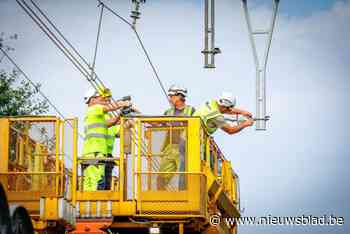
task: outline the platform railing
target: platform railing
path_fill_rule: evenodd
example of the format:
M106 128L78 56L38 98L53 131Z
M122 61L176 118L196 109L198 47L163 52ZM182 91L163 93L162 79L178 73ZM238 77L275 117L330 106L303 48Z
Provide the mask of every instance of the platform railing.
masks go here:
M52 204L53 200L57 205L57 210L53 209L51 213L58 216L52 215L51 219L65 219L73 213L73 209L70 203L72 199L72 180L73 176L71 167L66 164L73 161L76 148L76 143L73 136L67 136L76 132L76 119L65 120L52 116L26 116L24 117L10 117L0 118L0 131L2 136L0 140L2 164L0 167L0 180L4 187L7 194L9 203L19 204L27 208L32 215L39 216L45 220L50 217L45 216L46 203L45 199L48 198ZM60 202L66 211L59 214L60 208ZM70 121L70 131L64 129Z

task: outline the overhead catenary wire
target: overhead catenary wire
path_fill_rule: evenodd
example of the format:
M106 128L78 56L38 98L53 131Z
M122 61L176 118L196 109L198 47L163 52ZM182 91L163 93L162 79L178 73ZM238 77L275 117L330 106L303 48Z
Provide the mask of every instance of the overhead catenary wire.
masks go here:
M34 88L48 103L63 119L66 119L64 115L62 113L53 103L39 88L19 66L11 57L7 52L0 47L0 49L3 54L13 65ZM84 137L78 131L78 135L83 139ZM70 122L66 122L73 128L74 128Z
M91 72L91 67L89 64L71 43L65 38L63 34L33 0L30 0L36 9L44 18L48 23L58 34L63 40L73 51L69 51L67 47L63 43L52 31L48 26L33 10L26 2L25 0L15 0L19 5L25 12L39 27L68 59L72 62L74 66L87 80L97 91L101 87L105 88L105 86L101 79L100 80L98 76L95 71ZM135 29L134 30L136 35L146 56L148 61L151 66L154 73L163 92L166 96L166 100L169 101L164 86L161 81L157 72L154 65L151 60L149 54L146 49L142 42L140 37ZM132 25L126 20L113 11L114 14L122 18L125 23L132 27ZM103 2L99 1L104 7L110 11L113 10L106 6ZM90 73L95 74L92 78ZM87 68L83 66L84 63L87 67ZM77 56L76 58L72 52ZM77 61L79 57L80 61Z
M58 34L63 40L73 51L69 51L67 47L63 45L63 44L59 39L48 27L40 18L37 14L35 14L28 4L26 4L24 0L21 0L29 10L28 12L24 9L34 21L40 28L58 48L73 64L78 70L86 79L95 90L99 90L101 88L105 88L103 81L99 78L94 69L90 65L87 61L69 41L58 28L41 9L33 0L30 0L33 5L36 9L44 18L49 24ZM40 27L41 26L33 17L37 18L40 23L41 23L43 27ZM81 61L80 61L74 56L72 52L78 57ZM59 43L57 44L53 38L55 38ZM103 12L101 10L101 17ZM32 14L34 15L30 15L30 11ZM21 4L19 5L23 8ZM83 66L84 63L86 67ZM112 114L116 115L115 113Z
M101 11L100 13L99 26L96 44L95 52L92 66L91 67L87 60L83 57L73 45L63 34L58 28L39 6L32 0L30 0L33 5L49 24L58 34L63 40L72 50L78 57L81 61L83 63L91 70L91 74L85 69L83 67L79 61L76 58L72 57L75 62L82 68L78 69L93 87L97 90L101 87L105 87L104 83L102 81L97 75L95 71L95 65L97 50L98 43L102 20L103 10L104 6L102 5ZM76 66L74 63L60 47L53 41L58 48L70 59L74 66ZM60 40L54 34L50 31L51 34L58 40ZM80 71L82 70L86 71L86 73L91 75L86 76L85 72ZM67 47L63 46L64 50L68 51ZM41 21L44 25L47 29L48 28L45 24ZM44 30L44 33L51 39L49 35L47 35ZM26 3L26 5L30 10L30 8ZM42 30L44 29L42 28L38 25ZM94 82L97 80L99 82ZM24 2L24 0L20 1ZM40 19L38 16L36 17ZM35 20L34 21L36 24Z
M97 54L99 42L100 40L101 29L103 16L104 5L103 4L99 4L100 7L101 5L101 9L99 17L98 28L96 39L96 42L95 47L93 60L91 68L92 74L91 72L91 76L94 76L94 72L95 68Z
M39 27L49 38L56 46L73 64L78 70L97 91L101 87L105 87L102 81L98 77L95 71L91 69L91 75L89 72L91 68L87 61L83 57L74 47L64 36L55 25L33 0L31 0L34 6L39 12L49 23L52 27L62 38L66 43L81 60L80 62L73 54L60 40L48 27L43 21L30 7L24 0L16 0L21 7ZM116 117L119 115L115 112L112 112L112 115ZM88 69L83 66L82 63L86 65Z
M5 56L4 54L0 59L0 64ZM0 47L1 49L1 45Z
M100 33L102 20L103 10L105 8L113 14L122 20L122 21L130 26L134 32L143 51L148 61L157 80L162 90L162 91L165 95L167 101L169 101L168 98L166 90L153 63L148 52L143 43L139 34L133 24L121 16L109 7L102 1L98 0L99 6L101 5L102 7L100 14L98 37L97 41L96 46L98 46L99 35ZM91 68L89 64L86 60L69 41L58 28L48 17L33 0L30 0L33 5L45 19L61 37L67 44L78 56L87 66L89 66L92 71L93 77L93 79L97 79L101 84L104 88L104 85L101 79L99 79L99 78L94 70L95 63L94 61ZM28 8L29 6L25 3ZM24 0L20 1L24 2Z
M25 12L34 22L48 37L65 56L71 61L74 66L87 80L97 91L99 87L106 87L101 80L100 80L95 72L93 77L90 76L91 70L90 66L88 63L67 39L63 35L53 23L49 19L40 8L36 5L34 1L31 0L34 6L39 12L49 23L54 30L61 36L63 40L72 50L71 52L57 36L52 31L48 26L34 11L24 0L15 0L19 5ZM83 67L85 63L86 67ZM80 58L80 61L77 59Z
M89 66L89 64L87 60L81 55L73 45L63 34L58 28L48 17L41 9L33 0L31 0L31 2L34 6L40 13L45 19L53 28L64 41L73 51L84 63L85 65ZM17 0L15 1L19 2Z
M55 25L40 8L36 3L32 0L31 1L34 6L45 19L51 26L59 35L63 40L73 51L69 51L68 49L58 37L58 36L53 33L48 26L34 11L24 0L15 0L19 5L25 12L55 45L72 63L74 66L86 79L95 89L95 90L99 90L101 88L106 88L102 81L98 77L95 71L92 71L93 77L90 76L91 68L87 61L81 55L74 47L64 36ZM117 112L113 111L112 114L115 117L119 115ZM76 58L72 52L74 52L77 56ZM84 63L86 67L83 66ZM113 102L115 100L112 98ZM80 58L80 61L77 59Z
M156 68L155 67L146 48L145 47L140 35L133 24L131 23L119 14L112 9L102 1L100 0L96 0L100 3L98 4L101 4L110 12L121 20L128 25L129 25L135 34L140 45L146 57L148 62L151 67L155 77L157 80L159 84L161 89L165 96L167 101L169 102L168 96L165 87L162 82Z
M164 94L167 101L168 102L170 103L170 101L168 97L168 95L164 86L153 63L147 50L144 45L140 36L136 29L134 24L131 23L123 17L113 10L102 1L101 0L97 0L99 4L100 5L101 5L118 18L131 27L131 28L135 34L142 49L146 57L148 62L151 67L155 77L159 84L161 89ZM148 148L141 142L142 143L141 146L143 149Z
M100 13L98 31L96 43L95 48L95 52L93 62L91 66L88 61L83 57L73 45L64 35L61 31L45 13L38 5L34 0L30 0L30 1L38 12L40 13L49 24L58 34L63 40L72 50L77 56L81 61L77 60L62 42L60 42L58 38L46 25L34 12L24 0L21 0L25 5L43 25L42 28L38 23L22 5L16 0L19 4L25 11L42 30L49 38L56 45L81 73L93 87L95 90L99 90L101 87L104 88L106 87L101 79L100 79L95 71L95 64L97 53L97 49L99 41L100 36L100 32L102 25L102 20L104 5L100 4L98 6L102 5ZM85 64L88 68L91 71L89 72L81 63ZM52 38L53 37L61 43L57 44ZM71 59L67 54L72 55ZM43 27L48 31L46 32Z

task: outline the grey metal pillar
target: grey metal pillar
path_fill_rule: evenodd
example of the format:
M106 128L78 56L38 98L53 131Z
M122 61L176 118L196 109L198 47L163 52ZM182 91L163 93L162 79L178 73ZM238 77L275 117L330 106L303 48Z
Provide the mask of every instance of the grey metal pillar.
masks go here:
M268 58L272 39L273 32L275 24L277 12L278 10L279 0L273 0L273 7L272 16L269 27L267 29L259 30L253 30L252 26L249 12L247 4L247 0L242 0L242 4L247 25L249 37L252 48L253 56L256 69L256 130L266 130L266 123L269 118L266 114L266 71ZM265 36L266 40L264 56L260 62L257 51L255 37L257 36Z
M202 52L204 55L204 68L215 68L215 55L219 53L221 53L220 49L215 47L215 0L205 0L204 13L204 49Z

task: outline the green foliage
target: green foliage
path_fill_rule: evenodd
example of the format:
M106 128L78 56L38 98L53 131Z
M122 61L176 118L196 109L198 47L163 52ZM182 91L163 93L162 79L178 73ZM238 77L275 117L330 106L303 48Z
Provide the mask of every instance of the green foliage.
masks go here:
M38 89L32 87L30 83L24 80L21 80L17 71L13 70L10 74L4 71L0 71L0 116L7 116L30 115L37 115L42 114L48 111L49 107L47 101L37 98ZM41 87L37 83L37 88Z

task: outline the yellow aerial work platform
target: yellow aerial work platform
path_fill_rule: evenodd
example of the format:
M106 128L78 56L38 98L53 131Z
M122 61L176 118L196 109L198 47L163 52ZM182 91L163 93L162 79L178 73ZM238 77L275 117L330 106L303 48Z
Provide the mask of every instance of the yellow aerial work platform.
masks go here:
M22 117L16 117L0 118L0 152L1 156L0 171L0 181L6 192L9 204L14 204L22 206L26 208L31 216L34 228L37 232L56 233L73 228L75 220L75 209L72 203L72 161L77 151L76 128L77 120L73 119L62 120L54 116L24 116Z
M217 213L222 217L240 217L238 177L232 169L231 164L223 155L213 139L206 133L199 117L163 117L138 116L136 117L122 117L121 122L120 138L115 145L116 156L109 158L86 158L77 156L77 123L76 119L64 120L54 117L34 117L4 118L0 119L0 126L2 157L6 159L0 166L0 179L5 188L9 203L19 203L30 211L36 231L52 231L52 233L60 233L64 230L74 234L85 233L158 233L223 233L237 233L237 226L228 226L223 222L215 226L210 224L210 216ZM110 190L98 191L83 191L84 175L83 169L86 165L95 164L105 165L113 163L113 170Z
M116 158L95 159L96 163L102 164L106 161L114 161L115 166L111 191L96 191L92 192L84 191L82 185L84 178L81 168L85 161L91 161L91 159L80 158L76 160L73 168L78 170L77 174L79 178L76 187L73 182L73 191L77 190L76 196L73 196L77 216L75 233L86 233L95 231L99 228L116 233L149 233L151 227L155 227L152 231L156 232L158 227L164 233L236 233L236 227L228 227L223 223L215 227L210 225L210 215L219 213L223 216L239 217L238 177L232 170L230 162L223 155L214 141L202 127L200 117L139 117L122 118L119 145Z

